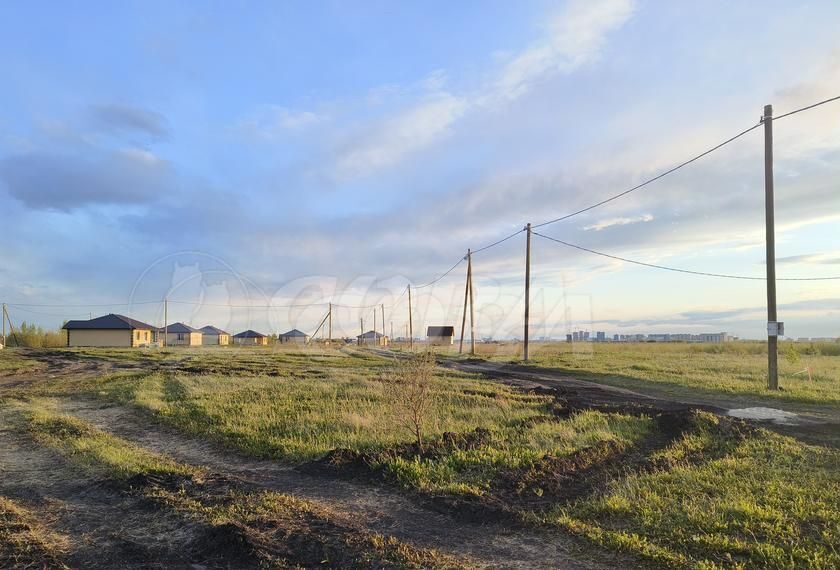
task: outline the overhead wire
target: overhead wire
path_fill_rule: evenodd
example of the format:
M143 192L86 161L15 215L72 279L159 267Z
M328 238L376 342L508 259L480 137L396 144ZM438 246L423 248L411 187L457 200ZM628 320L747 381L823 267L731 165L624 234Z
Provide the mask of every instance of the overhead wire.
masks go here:
M773 122L801 112L812 109L819 106L835 101L840 101L840 96L836 96L821 101L780 115L772 118Z
M556 223L589 211L636 191L706 156L762 126L761 121L716 145L692 157L665 171L630 188L591 205L570 213L532 226L532 228L537 228Z
M598 251L574 244L534 231L532 231L533 234L540 237L565 246L600 256L642 266L675 272L704 276L743 280L756 280L765 281L766 277L746 276L706 272L690 270L648 263L622 257ZM776 278L777 281L811 281L840 280L840 276L832 276L830 277L785 278Z

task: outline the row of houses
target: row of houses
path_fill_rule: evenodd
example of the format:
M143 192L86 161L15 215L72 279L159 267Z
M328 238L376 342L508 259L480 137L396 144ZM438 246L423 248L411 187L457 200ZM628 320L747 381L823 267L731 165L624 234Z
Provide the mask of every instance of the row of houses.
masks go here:
M67 331L67 347L139 347L155 345L176 346L196 346L236 344L241 345L268 345L269 336L253 330L247 330L233 335L210 324L199 329L180 322L173 323L163 327L156 327L129 317L114 313L88 320L70 320L62 328ZM430 326L426 332L429 344L452 344L454 337L454 326ZM386 346L390 344L389 336L371 330L355 337L358 345L371 345ZM307 344L311 336L297 329L293 329L277 336L277 343Z
M209 325L198 329L180 322L173 323L163 327L157 327L119 314L111 314L87 320L70 320L62 328L67 331L67 347L91 346L96 347L139 347L157 344L169 346L190 346L238 344L243 345L267 345L269 336L252 330L247 330L233 335L219 328ZM310 337L296 328L279 336L278 341L284 343L295 343L306 344Z

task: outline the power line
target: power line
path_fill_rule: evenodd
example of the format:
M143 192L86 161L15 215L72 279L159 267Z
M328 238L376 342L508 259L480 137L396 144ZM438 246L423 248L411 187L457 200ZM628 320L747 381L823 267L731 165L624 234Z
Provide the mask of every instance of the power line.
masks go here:
M635 186L601 201L566 215L538 224L533 225L532 228L537 228L562 221L586 212L622 197L646 186L688 165L734 141L761 126L760 122L718 144L664 172L657 175Z
M77 307L89 308L98 307L107 307L130 306L138 305L159 304L163 301L158 300L156 301L145 301L126 303L87 304L42 304L20 303L7 303L8 306L21 307L52 307L56 308Z
M415 289L424 288L432 285L436 283L441 280L457 268L466 258L462 257L449 269L444 273L435 279L427 283L420 285L415 285L414 287Z
M757 277L715 273L689 270L647 263L617 256L590 249L548 236L534 231L533 234L556 243L593 254L624 262L652 268L676 272L703 276L733 279L765 281L766 277ZM832 277L783 278L777 278L776 281L809 281L840 280L840 276L834 276Z
M778 116L773 117L773 122L783 118L817 107L827 103L840 100L840 96L836 96L804 107L800 108Z
M478 253L496 246L516 236L524 231L524 229L520 229L504 238L490 244L477 249L471 251L472 255Z

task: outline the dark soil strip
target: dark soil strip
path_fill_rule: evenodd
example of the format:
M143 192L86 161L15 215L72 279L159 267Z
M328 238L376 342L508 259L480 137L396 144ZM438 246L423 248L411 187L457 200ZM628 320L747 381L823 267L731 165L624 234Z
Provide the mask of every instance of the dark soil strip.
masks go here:
M197 564L210 568L224 568L229 566L226 560L216 561L209 559L197 546L212 528L151 507L146 499L125 493L99 481L85 476L70 466L58 454L25 441L11 425L9 410L0 409L0 494L13 500L29 511L40 514L49 524L50 529L70 538L69 552L64 562L75 568L193 568Z
M236 477L261 488L273 490L326 505L331 509L352 515L365 530L391 536L423 548L435 549L447 554L470 557L493 568L596 568L614 565L621 558L611 553L592 554L589 547L582 542L555 531L517 528L489 520L486 511L475 512L476 519L467 521L419 505L395 489L357 482L307 474L276 462L251 459L186 435L159 423L150 414L115 406L105 406L95 401L73 400L66 403L61 411L74 415L110 432L151 450L166 454L182 462L209 467L212 471Z

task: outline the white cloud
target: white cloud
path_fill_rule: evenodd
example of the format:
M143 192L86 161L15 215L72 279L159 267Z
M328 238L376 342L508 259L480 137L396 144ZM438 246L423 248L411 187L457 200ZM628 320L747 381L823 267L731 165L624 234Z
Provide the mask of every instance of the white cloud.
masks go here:
M554 73L570 73L584 64L597 58L607 34L623 25L632 15L634 8L633 0L609 0L597 1L575 0L553 19L547 36L519 54L506 64L492 86L490 97L511 100L519 97L529 90L534 83L541 78Z
M540 79L555 73L569 73L598 57L607 34L623 25L632 14L634 6L633 0L572 0L552 21L545 36L510 59L491 74L492 79L473 92L456 95L443 90L448 77L444 70L435 70L407 91L420 91L428 98L363 131L362 135L344 145L348 150L338 154L337 170L340 177L363 175L377 169L395 164L409 154L425 147L440 138L469 110L510 101L523 95ZM381 104L394 95L405 95L406 90L394 85L388 85L369 92L368 103Z
M646 214L636 217L619 217L601 220L591 225L585 226L583 230L591 230L600 231L606 228L614 226L621 226L631 224L647 222L654 220L654 216L650 214Z
M240 123L240 129L249 135L262 139L270 140L285 136L291 132L297 132L321 123L327 120L326 116L311 111L297 110L290 109L286 107L274 105L266 105L261 107L249 118Z
M356 140L346 143L346 150L340 154L337 163L337 170L340 176L351 176L362 175L379 168L385 167L397 162L408 153L418 150L445 135L456 120L463 114L467 107L466 101L447 93L440 93L424 101L396 116L386 120Z

